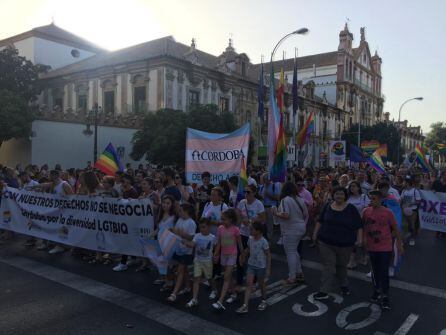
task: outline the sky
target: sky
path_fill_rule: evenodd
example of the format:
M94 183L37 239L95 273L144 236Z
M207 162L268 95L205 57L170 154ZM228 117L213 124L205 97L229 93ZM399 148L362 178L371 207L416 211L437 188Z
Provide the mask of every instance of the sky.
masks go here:
M245 52L253 63L259 63L262 55L267 59L278 40L284 35L301 27L307 27L311 32L305 36L294 36L288 39L278 51L277 56L284 50L288 58L293 56L296 47L300 56L338 50L339 34L347 21L355 39L354 47L358 46L360 27L366 27L366 35L372 54L377 50L382 59L383 92L386 98L384 108L397 121L399 107L406 99L422 96L424 101L411 101L403 107L401 119L407 119L412 126L421 125L424 133L428 132L432 123L445 120L446 103L444 99L446 72L445 60L446 56L446 21L443 16L446 11L446 1L440 0L413 1L409 0L242 0L81 0L75 1L59 0L0 0L0 39L8 37L54 21L56 25L108 49L114 50L171 34L177 41L187 44L194 38L199 49L218 56L227 46L229 37L232 37L237 52Z

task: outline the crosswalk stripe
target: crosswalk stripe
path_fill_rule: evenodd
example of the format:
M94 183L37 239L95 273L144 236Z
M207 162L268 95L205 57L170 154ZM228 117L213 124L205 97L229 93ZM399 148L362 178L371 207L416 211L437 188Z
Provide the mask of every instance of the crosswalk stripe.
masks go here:
M267 299L266 302L269 304L267 305L272 305L277 303L298 292L306 288L308 286L304 285L301 285L297 287L286 291L284 292L277 293Z

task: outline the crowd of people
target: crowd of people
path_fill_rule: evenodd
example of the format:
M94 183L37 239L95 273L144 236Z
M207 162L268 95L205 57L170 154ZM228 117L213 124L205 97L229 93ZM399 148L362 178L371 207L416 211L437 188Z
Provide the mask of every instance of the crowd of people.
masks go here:
M416 170L391 169L383 176L365 166L329 168L289 168L285 183L272 182L264 168L250 167L248 183L240 195L237 175L214 183L210 173L202 173L202 185L188 185L181 169L155 167L141 164L136 170L129 165L114 176L107 176L88 165L85 169L64 169L58 164L51 171L47 165L10 168L0 166L0 187L7 186L15 188L66 195L74 194L129 199L149 198L153 206L154 218L153 239L160 229L168 228L182 240L170 263L167 275L162 275L153 283L161 285L161 290L168 293L167 301L174 303L180 295L191 295L186 307L198 306L199 290L205 282L210 288L209 298L213 308L222 311L242 297L241 306L236 309L236 313L247 313L251 294L257 285L261 299L256 309L266 310L266 283L272 272L271 248L283 247L288 266L288 276L283 281L283 285L290 286L305 282L300 253L303 240L308 240L308 247L317 247L323 268L319 290L313 297L317 300L327 299L332 291L346 295L350 294L347 277L347 269L353 269L359 264L370 265L372 278L371 301L380 303L383 309L390 309L389 292L389 277L393 276L398 265L396 260L404 251L404 246L415 247L419 228L417 209L421 199L420 190L432 190L436 192L446 192L446 171L426 174ZM136 271L144 271L154 267L149 260L121 255L112 270L119 272L128 270L132 266L138 266ZM116 256L70 247L71 251L90 263L112 264ZM66 246L29 237L25 242L26 246L58 254L68 250ZM13 234L9 231L2 231L2 239L7 240ZM189 277L189 267L193 267L193 278Z

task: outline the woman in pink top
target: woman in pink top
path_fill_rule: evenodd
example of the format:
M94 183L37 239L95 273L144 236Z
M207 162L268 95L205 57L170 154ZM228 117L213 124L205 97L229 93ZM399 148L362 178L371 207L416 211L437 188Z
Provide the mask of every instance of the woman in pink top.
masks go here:
M233 292L232 272L237 260L237 246L242 252L243 248L239 228L236 226L238 219L237 213L235 209L227 209L222 213L221 220L223 225L219 226L217 232L217 242L214 254L214 262L218 262L219 257L221 266L224 267L224 281L220 297L218 301L211 306L218 310L224 310L225 308L223 304L224 299L229 289Z
M377 190L369 192L369 197L371 202L371 206L364 209L362 218L364 227L364 243L369 253L372 270L372 277L374 288L374 292L371 298L371 302L378 302L381 298L381 307L386 310L390 310L390 306L388 294L389 290L389 278L388 271L393 249L393 237L396 237L399 254L403 254L403 248L401 235L397 227L396 218L391 210L381 205L382 201L382 193Z

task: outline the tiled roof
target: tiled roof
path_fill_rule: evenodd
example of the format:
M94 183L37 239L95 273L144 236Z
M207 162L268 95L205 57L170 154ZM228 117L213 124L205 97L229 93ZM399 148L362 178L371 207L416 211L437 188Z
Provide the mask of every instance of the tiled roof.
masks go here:
M143 43L115 51L99 54L82 61L50 72L43 77L48 78L78 72L95 69L107 66L115 66L121 64L135 62L149 59L161 56L170 56L179 59L184 60L191 51L191 47L182 43L176 42L172 36L169 36ZM197 58L197 63L205 67L212 69L216 69L218 62L218 57L196 49L193 49Z
M100 52L104 51L104 49L91 42L61 28L51 23L51 24L35 28L31 30L5 39L0 41L0 45L5 45L10 44L28 37L34 36L48 39L63 43L90 51L96 52Z

